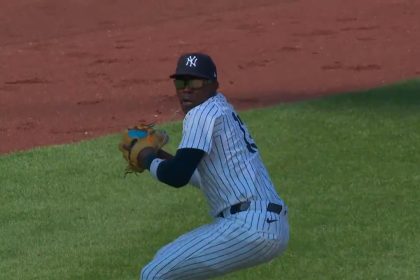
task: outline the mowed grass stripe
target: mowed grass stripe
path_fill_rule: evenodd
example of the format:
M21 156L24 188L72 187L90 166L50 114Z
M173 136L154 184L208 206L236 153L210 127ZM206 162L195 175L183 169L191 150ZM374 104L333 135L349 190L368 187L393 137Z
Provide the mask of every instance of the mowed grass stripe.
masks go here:
M290 246L284 256L268 264L229 275L226 279L420 279L418 264L420 258L419 213L417 205L420 199L420 81L415 80L361 93L352 93L240 113L254 137L277 188L289 206L291 230ZM123 178L124 163L116 147L120 136L114 135L72 145L65 145L0 156L0 279L137 279L140 268L148 262L159 248L183 233L211 220L207 215L207 206L202 195L192 187L176 190L156 182L147 173ZM161 124L172 135L168 150L175 151L181 136L181 123Z

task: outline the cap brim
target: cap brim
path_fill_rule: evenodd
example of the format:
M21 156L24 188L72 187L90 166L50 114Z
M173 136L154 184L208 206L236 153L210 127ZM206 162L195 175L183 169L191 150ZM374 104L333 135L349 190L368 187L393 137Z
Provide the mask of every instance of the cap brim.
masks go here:
M173 79L179 78L184 76L188 76L200 78L211 80L215 80L215 78L202 75L194 73L180 72L181 73L177 73L170 75L170 78Z

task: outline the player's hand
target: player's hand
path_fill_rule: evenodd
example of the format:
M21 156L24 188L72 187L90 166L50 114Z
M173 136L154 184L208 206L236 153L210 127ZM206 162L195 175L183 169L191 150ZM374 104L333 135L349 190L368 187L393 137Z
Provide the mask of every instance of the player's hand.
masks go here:
M138 164L144 168L148 168L150 165L151 158L156 158L157 156L157 152L155 148L151 147L147 147L143 149L138 153L137 158Z
M149 150L149 147L155 153L165 145L169 140L169 138L165 131L153 129L153 125L146 125L142 124L128 129L123 133L121 142L119 144L119 150L123 153L123 158L127 161L128 165L126 169L126 173L140 173L144 171L145 167L143 164L143 162L138 160L139 154L145 149ZM143 152L147 154L147 151Z

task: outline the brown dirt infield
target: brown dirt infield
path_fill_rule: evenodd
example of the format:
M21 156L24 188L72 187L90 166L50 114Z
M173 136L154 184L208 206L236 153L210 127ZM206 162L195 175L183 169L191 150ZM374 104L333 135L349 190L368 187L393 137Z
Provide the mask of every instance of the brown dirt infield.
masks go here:
M386 84L420 75L420 20L420 0L325 0L321 1L297 0L255 0L229 1L223 0L203 1L181 0L168 1L62 0L14 1L0 0L0 154L44 145L65 143L91 138L118 131L127 126L141 120L158 122L182 118L168 75L174 70L177 57L186 51L203 51L209 53L218 65L221 89L239 109L262 106L348 90L355 90Z

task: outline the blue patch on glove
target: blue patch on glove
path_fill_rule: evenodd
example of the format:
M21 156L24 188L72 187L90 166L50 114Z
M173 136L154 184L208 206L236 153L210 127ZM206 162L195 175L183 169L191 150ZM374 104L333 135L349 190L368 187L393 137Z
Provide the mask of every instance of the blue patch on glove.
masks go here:
M137 139L145 138L148 134L148 132L143 130L133 129L129 129L128 131L128 135L130 138Z

